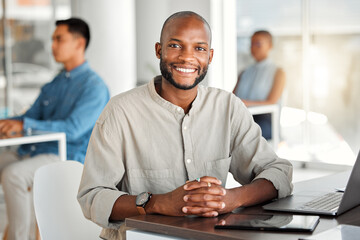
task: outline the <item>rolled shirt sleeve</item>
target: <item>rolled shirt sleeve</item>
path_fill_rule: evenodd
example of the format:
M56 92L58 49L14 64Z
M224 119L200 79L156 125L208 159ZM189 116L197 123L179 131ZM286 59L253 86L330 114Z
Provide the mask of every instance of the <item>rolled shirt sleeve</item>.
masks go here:
M78 200L82 208L85 217L105 228L118 228L122 222L109 222L109 217L111 213L113 205L118 198L123 195L128 194L128 192L120 191L117 186L124 175L125 171L124 165L121 159L122 154L121 149L116 143L120 142L121 135L113 134L112 130L108 129L102 118L107 113L103 113L98 120L93 130L89 143L89 145L85 160L83 174L78 195Z
M265 179L270 181L278 191L278 198L286 197L291 194L293 188L292 181L292 176L293 168L291 163L287 160L279 158L274 151L271 146L261 135L261 129L253 120L252 116L243 103L239 103L239 101L235 101L234 104L234 114L232 122L233 126L232 162L231 161L230 171L233 175L235 180L242 184L247 184L258 179Z

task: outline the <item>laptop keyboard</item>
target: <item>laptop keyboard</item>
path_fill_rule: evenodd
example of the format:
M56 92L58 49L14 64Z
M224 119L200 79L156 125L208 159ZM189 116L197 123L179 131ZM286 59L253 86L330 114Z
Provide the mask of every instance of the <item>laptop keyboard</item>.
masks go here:
M338 192L333 192L321 196L311 201L306 203L298 209L309 210L328 211L336 211L338 208L340 204L343 194L344 193Z

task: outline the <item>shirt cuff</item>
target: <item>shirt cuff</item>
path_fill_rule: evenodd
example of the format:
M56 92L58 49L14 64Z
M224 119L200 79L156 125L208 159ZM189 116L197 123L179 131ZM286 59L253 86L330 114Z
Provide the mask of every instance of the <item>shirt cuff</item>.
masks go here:
M109 219L114 205L116 201L120 196L124 195L128 195L128 193L119 191L116 191L108 189L104 189L97 193L95 197L94 198L91 209L91 220L103 227L106 228L118 229L123 222L124 221L109 222Z
M34 129L36 128L36 120L26 117L24 117L23 120L23 127L24 131L29 132L30 132Z
M275 188L278 192L278 198L283 198L290 195L292 192L293 188L293 184L291 183L292 179L292 166L288 166L290 167L286 173L280 170L272 168L273 169L268 169L262 172L257 176L255 177L253 181L254 181L258 179L265 179L269 181L273 184Z
M23 121L23 116L17 116L9 118L11 120L16 120Z

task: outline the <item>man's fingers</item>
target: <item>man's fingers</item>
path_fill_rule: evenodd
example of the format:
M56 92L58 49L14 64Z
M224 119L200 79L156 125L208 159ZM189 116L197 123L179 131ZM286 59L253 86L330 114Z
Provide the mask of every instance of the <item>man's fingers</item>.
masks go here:
M201 181L212 183L217 185L221 185L222 184L221 180L220 180L215 177L208 176L204 176L200 178L200 182Z
M212 212L208 212L201 215L203 217L216 217L220 214L219 213L215 211L210 211Z
M185 214L190 215L195 215L207 217L213 217L218 216L218 212L213 210L212 208L195 207L191 207L185 206L187 207L183 207L182 210Z
M185 201L187 202L187 206L192 207L197 207L212 208L214 210L219 210L224 209L226 205L225 204L223 201Z
M190 182L187 182L184 186L184 190L191 190L200 188L205 187L209 186L208 185L208 183L204 182L188 181Z
M221 185L221 181L218 179L214 177L204 176L206 177L197 178L196 180L192 181L187 181L185 185L184 186L184 190L191 190L203 187L210 187L216 185L214 186L218 186Z
M12 132L21 132L23 127L22 122L17 120L2 120L4 121L0 121L0 132L5 134L9 136L10 136L14 133Z
M187 194L189 195L200 194L209 194L221 196L225 196L226 194L226 189L225 189L220 186L215 186L207 187L209 186L204 186L204 187L192 189L189 189Z
M0 132L4 132L3 129L7 124L6 125L6 121L0 121Z
M185 195L183 199L184 199L185 202L197 202L214 201L221 201L223 197L221 195L207 194L188 194L190 195Z
M9 124L7 124L3 126L1 130L2 132L9 136L11 135L12 130L12 126Z

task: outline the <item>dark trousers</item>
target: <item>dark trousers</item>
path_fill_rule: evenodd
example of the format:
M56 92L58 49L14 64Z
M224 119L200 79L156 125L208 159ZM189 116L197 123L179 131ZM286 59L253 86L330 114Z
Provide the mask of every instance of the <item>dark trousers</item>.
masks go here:
M267 114L263 114L255 115L253 116L254 120L260 127L262 131L262 136L266 139L268 140L272 138L271 114L269 113Z

